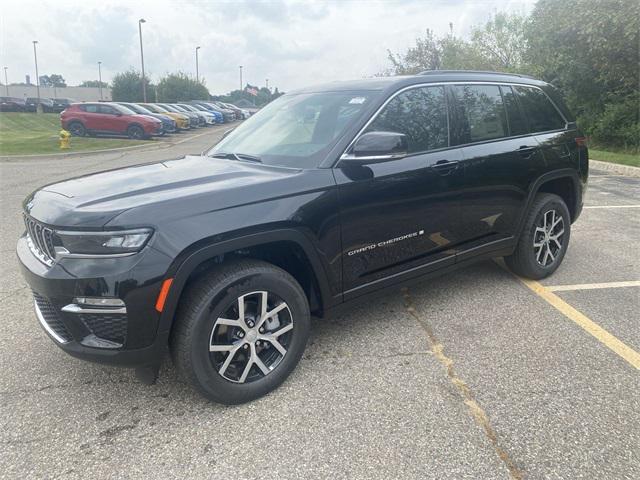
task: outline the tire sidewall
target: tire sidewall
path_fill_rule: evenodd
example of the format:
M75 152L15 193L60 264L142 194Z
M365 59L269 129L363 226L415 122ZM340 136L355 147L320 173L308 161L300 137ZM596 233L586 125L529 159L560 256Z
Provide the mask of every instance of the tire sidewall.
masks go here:
M304 293L298 285L290 282L278 275L267 271L261 271L249 276L244 275L229 282L200 305L190 345L191 374L195 377L196 383L206 396L228 404L240 403L262 396L278 387L295 367L299 361L305 349L310 329L310 319L309 310ZM261 379L250 383L240 384L232 382L222 377L215 369L209 358L209 344L211 332L216 319L240 296L258 290L266 290L276 295L286 302L291 312L294 325L288 351L276 369Z
M144 131L140 126L136 125L132 125L128 127L127 132L128 136L132 139L137 139L135 140L143 139L144 137ZM134 132L139 132L139 134L135 136Z
M529 223L522 239L524 242L524 248L529 250L526 258L529 268L535 272L537 278L543 278L552 274L561 264L569 246L570 238L570 215L566 204L558 197L554 196L549 196L548 200L540 204L537 208ZM537 225L545 213L550 210L554 210L562 216L565 231L563 236L562 247L559 255L553 263L546 267L539 264L536 259L533 246L535 231Z
M74 121L69 124L69 129L72 135L75 136L80 137L85 136L87 132L86 128L82 123L78 121ZM78 126L80 130L79 132L74 131L74 126Z

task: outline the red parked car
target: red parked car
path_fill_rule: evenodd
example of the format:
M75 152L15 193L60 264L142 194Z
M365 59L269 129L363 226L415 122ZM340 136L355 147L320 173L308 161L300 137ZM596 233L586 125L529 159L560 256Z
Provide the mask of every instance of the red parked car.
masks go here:
M123 106L111 103L77 103L69 106L60 114L62 128L69 131L72 135L79 136L90 134L126 135L133 139L143 139L162 134L162 121L149 116L138 114Z

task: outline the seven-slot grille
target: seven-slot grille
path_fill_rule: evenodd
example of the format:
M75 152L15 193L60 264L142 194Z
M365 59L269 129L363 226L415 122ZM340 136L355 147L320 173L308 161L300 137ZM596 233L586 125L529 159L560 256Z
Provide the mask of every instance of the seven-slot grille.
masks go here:
M24 219L28 236L28 241L29 247L34 254L38 258L44 263L49 266L51 266L55 257L55 253L53 240L54 234L53 230L41 224L24 213Z

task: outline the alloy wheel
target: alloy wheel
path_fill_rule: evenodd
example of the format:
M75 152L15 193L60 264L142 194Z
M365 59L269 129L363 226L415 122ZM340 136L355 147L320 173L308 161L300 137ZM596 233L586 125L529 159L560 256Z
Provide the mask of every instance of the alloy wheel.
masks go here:
M287 304L275 294L265 291L256 291L242 295L224 310L221 317L216 318L210 337L209 345L210 359L214 369L225 379L237 383L249 383L260 379L271 373L282 361L290 345L294 326L292 314Z
M564 223L563 218L556 210L552 209L544 213L536 225L533 242L534 253L537 263L543 267L548 267L554 263L563 249Z

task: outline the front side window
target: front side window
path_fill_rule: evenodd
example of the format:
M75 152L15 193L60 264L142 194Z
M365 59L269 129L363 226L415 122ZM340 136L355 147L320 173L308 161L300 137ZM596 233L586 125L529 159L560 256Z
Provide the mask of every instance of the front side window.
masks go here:
M458 144L463 144L495 139L507 136L507 127L506 116L500 89L497 85L453 85L452 90L456 104L456 115L455 130Z
M410 153L416 153L441 148L448 147L448 134L447 107L445 96L444 87L440 86L414 88L401 93L394 97L384 108L371 124L367 127L366 132L379 131L388 131L406 134Z
M543 91L537 88L520 86L513 86L516 92L525 115L528 121L531 133L543 132L565 128L565 122L557 110L544 93Z
M249 155L258 158L262 163L289 167L306 168L316 167L326 156L329 151L351 123L359 118L365 108L378 93L369 91L336 91L329 92L303 93L283 96L272 102L240 125L230 134L208 152L209 155Z

